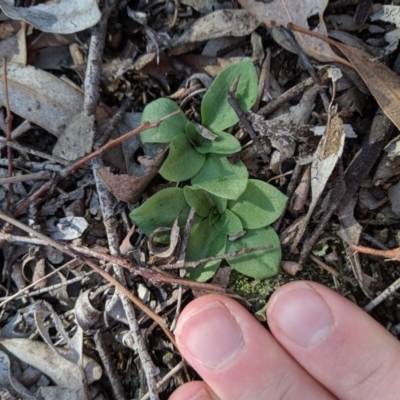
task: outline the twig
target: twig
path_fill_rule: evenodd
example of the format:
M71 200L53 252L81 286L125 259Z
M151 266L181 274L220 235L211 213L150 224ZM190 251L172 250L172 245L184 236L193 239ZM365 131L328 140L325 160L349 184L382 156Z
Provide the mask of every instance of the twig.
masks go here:
M106 0L102 12L102 16L99 22L94 29L91 36L87 66L84 84L85 93L84 98L84 111L89 116L95 115L97 104L99 97L99 89L101 73L101 60L103 53L108 19L111 12L115 5L116 0ZM158 368L156 368L147 351L146 344L139 328L133 305L130 301L132 296L126 296L126 292L131 293L125 288L126 282L123 269L117 264L113 264L114 273L116 277L119 286L117 288L120 292L120 297L136 347L146 378L151 400L159 400L158 396L155 376L159 374ZM119 239L117 231L117 221L113 214L113 210L111 194L98 175L98 169L103 166L101 158L91 158L91 162L104 223L111 255L119 256ZM140 302L142 310L147 313L147 309L159 320L163 322L165 332L168 332L168 336L175 343L173 336L162 319L151 310L149 309ZM139 299L135 300L134 304L138 304Z
M32 126L31 125L29 121L25 120L19 125L19 126L12 131L12 135L11 136L13 141L20 137L21 136L26 132L31 129ZM0 144L0 150L4 148L6 145L6 143L2 144Z
M303 265L307 259L314 246L317 242L320 236L325 229L326 226L331 217L336 210L343 201L344 196L346 192L346 186L344 182L343 175L343 166L342 161L338 163L339 168L340 176L338 181L334 187L330 196L330 205L325 211L321 218L320 218L317 226L308 239L304 241L300 255L299 263Z
M346 281L352 283L350 284L354 284L355 280L339 273L339 272L322 261L315 256L311 254L309 254L309 258L322 268L332 275L337 278L341 278Z
M400 278L399 278L382 292L381 294L367 304L364 308L365 312L369 312L378 305L389 297L398 290L400 289Z
M54 162L65 166L69 165L69 162L58 157L55 157L46 153L36 150L31 149L20 145L20 144L13 142L11 142L3 138L0 138L0 142L3 142L5 146L6 145L15 149L21 152L22 153L27 153L44 159L49 160ZM0 149L2 147L1 143L0 145Z
M285 28L281 27L278 28L293 48L299 57L302 63L313 80L315 84L322 86L320 80L314 68L309 59L298 44L291 32ZM326 112L329 112L329 104L330 102L326 93L324 89L320 88L319 92Z
M361 253L370 255L383 257L387 259L399 261L400 259L400 247L393 249L382 250L378 249L370 248L365 246L357 245L349 245L349 248L354 251Z
M117 372L117 369L114 363L109 349L109 345L106 341L102 333L98 330L93 337L96 347L98 353L100 357L105 370L106 374L109 379L115 398L123 400L127 398L125 392L122 385L120 377Z
M271 52L270 48L267 48L267 53L265 57L261 67L261 71L259 80L258 91L257 99L252 109L254 113L259 110L260 103L262 99L264 92L265 91L269 92L270 82L270 72L271 56Z
M6 178L0 178L0 185L10 184L18 182L23 182L37 180L46 180L51 177L51 174L47 171L42 171L40 172L23 175L19 175Z
M170 379L181 370L184 365L184 361L181 361L160 380L157 384L157 388L160 389L161 389L164 384L170 380L168 379ZM139 399L141 400L147 400L150 398L150 394L149 392L144 395L144 396Z
M231 89L228 95L228 101L231 106L234 110L238 117L243 127L247 132L250 136L253 141L258 153L261 157L264 163L268 163L268 158L266 153L258 137L251 124L248 120L245 114L241 109L239 104L235 96L235 91Z
M134 296L122 285L114 278L102 269L95 263L89 259L81 255L80 256L81 260L105 279L111 283L144 312L148 314L151 318L157 322L167 335L174 345L176 345L174 337L167 327L165 322L156 314L142 303L139 299ZM74 258L77 256L70 247L61 244L40 233L0 211L0 218L9 223L36 237L45 241L49 245ZM4 302L0 304L1 307Z
M279 108L284 104L288 102L301 93L303 93L305 89L309 86L314 84L313 78L309 77L291 88L282 94L274 100L273 100L265 106L258 110L257 114L264 116L267 116L275 111Z
M167 270L185 268L195 268L199 265L203 263L220 260L228 258L232 258L240 256L249 253L262 250L267 250L273 247L270 245L261 246L250 248L244 248L237 251L232 252L220 255L213 256L190 262L185 262L183 265L179 263L171 264L166 264L159 267Z
M7 130L6 133L7 141L10 142L12 141L12 127L13 117L11 111L9 100L8 82L7 75L7 58L4 56L3 61L4 90L5 104L7 113L6 118L6 126ZM8 169L8 173L9 177L13 177L13 157L12 150L10 146L8 146L7 149ZM13 186L10 182L9 189L9 195L8 197L10 201L12 201L13 195Z
M146 122L140 126L120 137L110 141L105 145L86 156L76 161L66 168L62 170L58 176L47 182L38 190L22 202L13 213L14 216L18 216L33 202L52 187L60 180L66 177L89 161L99 156L104 152L128 139L129 138L138 134L145 130L159 126L163 121L181 112L180 109L164 117L158 121L153 123Z

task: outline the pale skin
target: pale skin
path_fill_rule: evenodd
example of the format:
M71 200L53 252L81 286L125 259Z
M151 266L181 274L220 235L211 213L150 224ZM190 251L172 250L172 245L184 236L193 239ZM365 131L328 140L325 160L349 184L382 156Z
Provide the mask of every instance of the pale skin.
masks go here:
M253 316L234 300L220 295L210 295L198 298L189 304L182 312L175 331L177 342L182 355L204 380L191 382L180 387L170 396L170 400L256 400L260 399L277 400L329 400L333 399L348 400L388 400L400 398L400 342L361 309L342 296L323 286L312 282L299 281L284 285L273 294L268 304L267 315L269 330L263 327Z

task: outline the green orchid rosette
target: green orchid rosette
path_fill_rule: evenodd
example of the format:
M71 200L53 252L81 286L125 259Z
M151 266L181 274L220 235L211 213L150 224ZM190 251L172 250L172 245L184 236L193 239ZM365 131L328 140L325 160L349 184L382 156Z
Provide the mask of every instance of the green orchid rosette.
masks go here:
M249 179L246 187L242 194L235 200L230 200L215 195L201 188L187 186L183 188L170 188L162 190L153 196L142 205L130 213L130 219L149 237L155 229L162 227L171 227L177 217L179 226L183 229L191 206L195 212L194 222L190 233L186 256L186 261L194 261L213 256L235 252L242 249L250 249L270 244L270 248L247 253L239 256L225 259L230 266L245 275L259 279L272 276L277 273L281 258L281 251L279 238L275 232L270 226L280 215L284 209L287 199L281 192L271 185L258 180ZM193 269L189 269L187 275L191 279L206 281L213 276L222 260L215 260L203 264ZM159 237L159 241L166 241L165 237Z

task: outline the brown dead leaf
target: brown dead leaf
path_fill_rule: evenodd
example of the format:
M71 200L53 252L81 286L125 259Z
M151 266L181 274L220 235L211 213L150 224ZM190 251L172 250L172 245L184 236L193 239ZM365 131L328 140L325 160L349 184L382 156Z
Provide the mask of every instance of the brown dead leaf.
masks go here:
M329 0L300 0L296 1L280 0L273 0L267 4L256 0L238 0L242 7L252 16L264 24L269 28L280 26L286 27L291 22L302 27L309 28L307 19L313 16L319 16L319 23L315 30L320 34L327 35L325 24L323 18L323 13ZM322 40L298 32L294 32L297 42L306 54L322 62L343 62L343 59L336 55L327 43Z
M117 198L128 203L134 203L139 199L146 188L157 174L160 167L164 159L166 153L162 152L153 159L147 159L141 163L147 168L143 176L133 176L125 174L118 175L112 173L108 167L102 167L98 169L98 174L110 192Z
M399 111L400 103L400 77L396 73L379 61L361 49L343 44L339 43L334 45L346 56L357 71L386 115L399 130L400 128L400 115Z

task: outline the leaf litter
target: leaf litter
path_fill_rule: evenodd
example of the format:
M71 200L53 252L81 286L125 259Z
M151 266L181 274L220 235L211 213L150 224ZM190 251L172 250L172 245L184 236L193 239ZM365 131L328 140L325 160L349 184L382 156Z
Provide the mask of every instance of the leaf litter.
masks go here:
M100 11L96 1L48 1L16 7L12 1L2 0L0 6L5 14L0 23L0 54L9 62L0 69L0 104L4 106L0 121L3 137L14 137L12 156L2 148L1 177L9 179L12 164L11 180L0 186L1 209L17 217L32 229L29 236L18 227L3 226L0 235L3 257L0 333L0 392L12 398L161 398L166 399L176 386L195 376L184 373L171 336L164 335L166 323L171 324L180 307L200 293L236 290L237 297L260 316L272 289L292 279L313 279L355 299L359 305L374 310L377 319L399 336L400 322L396 318L397 297L391 295L400 285L388 277L397 276L400 239L398 199L400 178L398 121L399 63L389 57L397 47L399 6L373 6L371 10L356 10L351 6L329 8L334 3L323 0L305 2L274 0L268 3L245 0L237 2L206 2L195 0L165 3L138 1L134 10L124 5L112 11L105 41L106 50L98 60L101 67L99 101L95 100L96 114L87 114L88 89L84 82L91 32L85 29L95 26L111 1ZM126 216L154 194L173 187L158 174L168 151L168 144L142 143L136 134L108 151L97 151L106 161L94 174L84 158L106 143L139 127L144 106L161 97L175 100L189 120L201 124L201 103L213 79L227 66L251 58L264 82L258 89L259 105L245 114L260 138L263 154L240 123L229 128L243 147L234 156L246 166L251 178L271 183L290 198L286 211L273 225L284 245L281 272L267 279L258 279L260 269L249 270L254 253L240 253L250 238L239 231L225 247L232 269L219 257L206 261L222 266L210 284L180 280L182 272L173 272L186 261L178 259L184 245L184 232L172 231L172 246L160 247L152 240L159 235L171 235L170 230L152 232L151 242ZM292 55L286 41L276 36L276 27L290 23L345 42L333 45L303 32L293 31L303 54ZM210 170L195 179L197 185L221 194L241 188L223 187ZM226 124L214 116L221 110L227 115L232 111L222 97L208 114L208 125ZM278 240L272 229L256 235L257 246L271 245ZM119 288L129 299L119 296L111 272L118 264L126 268ZM310 82L304 62L309 56L317 67ZM131 336L145 330L144 346L134 347ZM319 94L324 89L333 106L327 112ZM211 159L221 170L234 168L215 156ZM199 136L212 141L214 133L206 128ZM131 301L139 306L136 319L127 304ZM33 177L34 173L47 170L53 175L50 182L47 175ZM58 175L68 163L74 164L78 166ZM35 379L25 380L30 368L35 371ZM189 248L189 260L192 254L201 255L201 250ZM110 225L118 234L109 242ZM92 273L87 265L109 272ZM8 105L15 121L5 118ZM242 279L237 270L256 277ZM108 192L112 194L107 208L103 205ZM157 320L162 329L150 324L150 318ZM112 384L106 385L100 376L107 376ZM226 221L235 222L228 209ZM159 320L151 310L161 310ZM50 251L54 239L58 249ZM18 178L33 173L22 182ZM34 238L34 233L48 235ZM185 222L187 214L178 216Z

